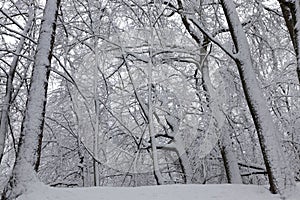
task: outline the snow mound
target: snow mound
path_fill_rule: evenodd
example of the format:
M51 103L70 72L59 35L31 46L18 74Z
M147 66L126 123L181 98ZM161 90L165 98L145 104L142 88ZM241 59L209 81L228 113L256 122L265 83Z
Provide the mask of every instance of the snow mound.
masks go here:
M269 192L266 186L246 185L230 185L226 184L218 185L176 185L154 186L134 187L136 188L128 187L101 187L79 188L52 188L48 186L37 184L30 187L27 192L18 198L17 200L242 200L278 200L280 199L279 195L274 195ZM287 199L294 200L300 200L300 185L298 185L296 192Z

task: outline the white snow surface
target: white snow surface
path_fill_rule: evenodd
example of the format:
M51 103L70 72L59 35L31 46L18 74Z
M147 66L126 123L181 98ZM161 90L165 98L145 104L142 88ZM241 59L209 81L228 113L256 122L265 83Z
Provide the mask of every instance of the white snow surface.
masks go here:
M242 200L278 200L280 199L279 195L272 194L268 191L267 186L247 185L231 185L227 184L211 185L171 185L157 186L131 187L106 187L72 188L52 188L41 184L31 185L26 193L16 199L19 200ZM296 189L293 194L288 197L287 200L300 200L300 184L298 184Z

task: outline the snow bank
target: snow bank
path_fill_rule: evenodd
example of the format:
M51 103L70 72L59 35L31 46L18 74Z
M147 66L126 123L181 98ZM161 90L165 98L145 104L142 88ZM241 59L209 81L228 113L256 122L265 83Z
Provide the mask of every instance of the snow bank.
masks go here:
M278 200L280 199L279 195L274 195L269 192L266 186L246 185L177 185L155 186L149 186L132 188L126 187L101 187L79 188L51 188L46 185L32 185L27 192L18 198L17 200L95 200L168 200L240 200ZM300 186L299 184L294 195L289 198L291 200L300 200Z

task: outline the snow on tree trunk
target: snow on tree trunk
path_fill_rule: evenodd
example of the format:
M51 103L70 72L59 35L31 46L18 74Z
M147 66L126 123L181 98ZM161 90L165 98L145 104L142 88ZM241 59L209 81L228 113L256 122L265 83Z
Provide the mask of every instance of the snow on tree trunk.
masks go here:
M16 161L13 170L12 175L2 195L2 199L13 199L25 192L28 185L38 182L38 179L34 170L38 170L40 159L41 144L43 133L45 110L47 96L48 80L50 72L50 66L55 35L56 22L60 0L47 0L42 21L34 63L29 94L27 102L25 115L22 126Z
M169 114L166 117L166 121L169 126L172 132L167 135L172 138L172 143L167 144L162 147L162 149L170 150L176 152L177 155L184 175L185 180L184 180L186 184L188 184L192 183L192 170L188 157L184 144L184 141L180 133L179 126L180 122L178 114L175 110L175 113ZM167 110L167 107L163 109Z
M17 47L12 61L10 67L8 74L6 86L6 91L3 104L2 111L0 117L1 117L0 126L0 163L1 163L4 151L5 145L5 139L7 134L8 124L8 120L9 110L11 102L11 98L13 93L13 82L16 69L19 59L19 55L20 55L23 48L23 46L25 42L25 38L26 37L22 37L19 42ZM26 24L22 33L22 35L26 36L29 33L34 17L32 8L29 8L29 12L30 14Z
M164 179L161 173L159 168L159 164L156 140L155 135L155 131L153 115L153 106L154 108L153 101L152 87L153 79L153 73L153 64L152 60L153 52L153 44L154 42L153 29L151 25L150 30L150 36L149 40L150 44L149 54L150 54L148 70L148 102L149 106L148 108L149 132L151 144L152 154L153 168L154 176L158 185L163 185L164 183Z
M174 142L176 149L177 154L179 158L185 178L185 183L187 184L191 184L192 182L192 170L188 157L186 150L183 143L183 139L179 133L177 134L176 134L173 142Z
M97 158L99 158L98 146L99 140L99 117L100 113L99 108L99 94L97 80L100 78L96 75L98 75L99 64L98 45L98 39L99 38L95 37L94 45L95 53L95 65L93 68L93 81L94 109L95 118L94 121L94 133L93 150L94 156ZM93 159L94 181L94 186L98 186L99 184L99 168L98 163L94 160Z
M292 188L295 184L294 178L283 151L282 145L280 142L280 134L276 125L273 121L270 112L268 108L268 104L261 89L260 88L253 67L250 49L245 33L243 29L236 10L235 5L232 0L222 0L221 2L237 53L235 59L238 69L248 106L250 110L257 132L263 156L264 162L266 166L270 187L270 191L273 193L277 193L284 194L286 190Z
M240 173L236 156L232 147L232 143L230 140L231 138L228 132L226 130L222 135L220 139L220 144L219 144L221 151L222 158L224 165L226 173L226 175L228 183L237 184L242 184L242 179Z
M129 69L127 61L124 51L122 47L123 55L123 57L125 61L125 64L128 75L134 91L135 97L137 100L147 121L149 127L149 133L151 145L152 154L153 168L153 172L155 180L158 185L163 185L164 183L164 178L163 178L159 168L158 156L156 140L155 135L155 131L153 115L154 113L152 99L153 101L153 96L151 87L148 88L148 97L149 105L148 107L140 96L137 90ZM151 58L149 61L148 70L148 83L150 87L152 82L152 78L153 64ZM150 50L151 55L152 54L152 50ZM151 43L153 42L151 39Z
M209 96L209 106L211 110L212 116L215 121L216 130L212 130L214 131L221 132L226 118L225 115L221 109L222 104L226 101L226 97L219 98L220 96L212 84L209 74L208 62L205 56L202 56L201 62L202 64L201 69L203 83L203 87L204 87ZM220 136L219 140L219 144L224 165L228 182L229 183L238 184L242 184L242 179L240 174L236 156L232 147L229 134L226 130L221 133L215 133ZM205 39L201 49L201 55L207 55L207 43ZM222 93L226 92L224 87L222 83L220 83L219 89ZM226 94L221 95L226 96Z

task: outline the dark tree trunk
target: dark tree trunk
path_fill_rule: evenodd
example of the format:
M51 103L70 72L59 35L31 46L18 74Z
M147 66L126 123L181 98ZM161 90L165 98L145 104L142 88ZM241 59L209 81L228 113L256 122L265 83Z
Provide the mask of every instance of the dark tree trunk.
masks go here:
M300 1L298 0L293 1L287 0L278 0L278 1L280 5L285 22L291 39L296 56L297 62L297 70L296 68L299 84L300 82L300 54L299 50L300 46L300 19Z

